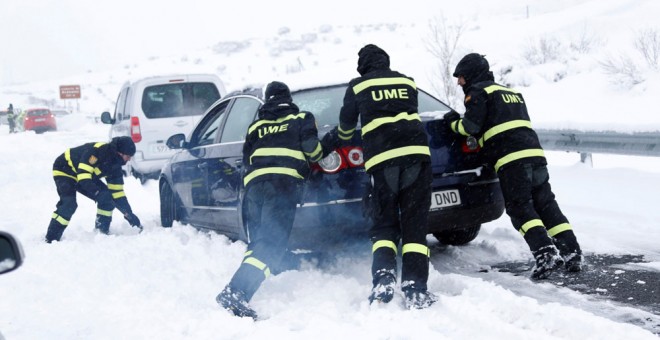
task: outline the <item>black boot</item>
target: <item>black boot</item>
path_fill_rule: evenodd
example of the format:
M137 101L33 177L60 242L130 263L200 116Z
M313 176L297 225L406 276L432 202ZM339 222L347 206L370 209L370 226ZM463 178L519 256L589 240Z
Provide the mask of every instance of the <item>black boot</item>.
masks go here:
M429 307L437 301L438 299L436 295L425 290L412 289L404 290L406 308L410 310L415 309L423 309Z
M65 229L65 226L64 226L58 222L53 219L52 219L48 227L46 237L45 235L45 240L47 243L51 243L53 241L60 241L60 240Z
M238 289L233 289L228 284L223 290L216 298L217 303L221 305L224 309L230 312L234 315L240 317L249 317L255 320L257 319L257 314L249 305L244 292Z
M564 260L566 270L570 272L578 272L582 270L583 257L582 252L575 236L572 230L566 230L556 235L552 240Z
M533 271L532 275L532 279L545 279L549 277L552 272L563 265L565 260L560 256L558 251L554 245L548 245L550 246L545 246L539 249L533 253L536 261L536 265Z
M109 216L100 215L96 215L95 224L95 229L104 234L109 234L109 229L111 221L111 217Z
M388 271L383 270L384 273L374 280L374 285L371 291L371 293L368 299L369 299L370 304L376 301L384 303L389 303L393 299L394 291L396 283L396 279L394 275Z

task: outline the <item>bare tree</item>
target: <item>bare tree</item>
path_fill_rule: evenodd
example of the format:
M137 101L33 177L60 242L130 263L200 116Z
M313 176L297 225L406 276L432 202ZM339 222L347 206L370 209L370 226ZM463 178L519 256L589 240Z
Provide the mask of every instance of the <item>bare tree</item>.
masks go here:
M452 74L452 68L456 61L456 54L458 50L459 41L466 28L465 23L461 22L457 24L448 24L443 14L440 18L436 18L429 23L430 35L425 41L427 50L432 56L436 58L437 66L434 74L439 81L432 80L431 83L434 91L442 96L444 101L451 106L454 107L461 102L457 92L457 86Z
M532 65L540 65L552 61L557 60L560 54L561 43L556 39L552 37L541 37L536 41L530 40L528 45L524 48L523 57Z
M659 66L660 58L660 34L656 28L648 28L642 30L638 32L636 39L634 43L635 48L641 53L648 65L650 67L657 70Z
M642 76L637 66L631 58L623 55L617 58L611 56L599 62L605 73L609 75L612 83L621 86L625 88L629 88L642 82L645 80Z

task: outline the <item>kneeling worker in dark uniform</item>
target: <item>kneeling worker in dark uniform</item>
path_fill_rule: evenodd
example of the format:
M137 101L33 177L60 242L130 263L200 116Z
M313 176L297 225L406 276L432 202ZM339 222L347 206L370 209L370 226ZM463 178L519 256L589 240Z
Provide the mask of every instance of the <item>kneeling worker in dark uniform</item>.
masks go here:
M494 168L498 175L505 202L506 211L515 227L523 236L536 260L536 265L531 278L540 279L547 278L553 271L565 264L567 270L573 272L581 271L582 265L582 252L571 226L559 207L550 186L546 160L538 138L531 126L530 118L522 94L495 82L487 60L480 54L472 53L467 55L457 64L454 74L465 94L464 104L466 111L462 120L456 112L447 113L444 117L453 132L467 136L471 135L478 138L485 158Z
M131 137L114 137L110 143L98 142L87 143L67 150L54 161L53 172L54 179L60 199L50 222L45 239L49 243L60 240L64 231L77 208L76 191L97 202L97 214L95 222L95 228L102 233L108 234L112 216L112 212L115 207L121 212L126 220L134 227L142 228L140 221L132 211L124 192L122 166L136 153L136 147ZM100 179L105 177L106 184Z
M247 223L250 239L243 261L229 283L215 299L225 309L237 316L256 319L257 315L248 303L262 283L280 263L285 254L296 211L296 206L301 200L302 186L307 174L310 170L308 162L317 162L322 159L325 153L319 140L314 116L308 112L301 112L293 102L288 86L283 83L275 81L267 85L265 92L265 102L259 111L258 119L249 126L243 150L243 163L246 169L243 181L245 188L244 204L247 210Z

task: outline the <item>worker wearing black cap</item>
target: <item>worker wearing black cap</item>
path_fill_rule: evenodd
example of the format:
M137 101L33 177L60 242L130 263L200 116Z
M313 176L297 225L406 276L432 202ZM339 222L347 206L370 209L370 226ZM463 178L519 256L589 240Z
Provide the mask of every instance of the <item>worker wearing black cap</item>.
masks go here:
M466 109L463 119L457 112L446 113L444 118L451 130L459 134L478 138L483 157L497 172L505 201L506 210L516 230L522 234L536 260L536 266L533 271L532 279L546 279L553 271L564 265L567 270L573 272L581 271L582 265L582 253L571 225L560 209L550 186L546 160L537 135L532 127L522 93L496 83L487 61L484 56L477 53L469 53L457 64L454 74L465 94L464 104Z
M136 152L135 144L130 137L123 136L113 138L109 143L101 142L92 142L68 149L55 160L53 167L53 175L58 194L60 198L49 224L46 236L46 242L59 241L72 216L77 208L76 191L97 202L97 213L94 227L101 233L108 234L113 210L116 207L130 224L135 227L142 228L139 218L132 211L125 194L123 187L123 176L122 167ZM105 183L100 179L105 178Z

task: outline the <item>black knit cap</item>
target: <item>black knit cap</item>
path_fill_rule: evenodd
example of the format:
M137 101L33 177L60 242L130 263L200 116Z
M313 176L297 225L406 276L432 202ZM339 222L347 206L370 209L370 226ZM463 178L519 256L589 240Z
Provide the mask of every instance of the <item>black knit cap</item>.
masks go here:
M265 99L267 102L271 101L275 101L281 103L287 102L288 103L292 102L292 99L290 91L287 85L281 82L277 81L273 81L267 85L265 92Z
M136 147L131 137L125 136L118 137L114 137L111 142L115 147L118 152L132 157L136 152Z
M379 47L373 44L368 44L361 48L358 53L358 64L357 71L361 74L359 75L364 75L369 72L375 70L389 69L390 65L389 55L385 51Z
M455 77L463 76L467 81L474 81L480 78L484 75L488 74L489 70L489 64L484 55L476 53L471 53L466 55L461 59L457 65L453 75Z

